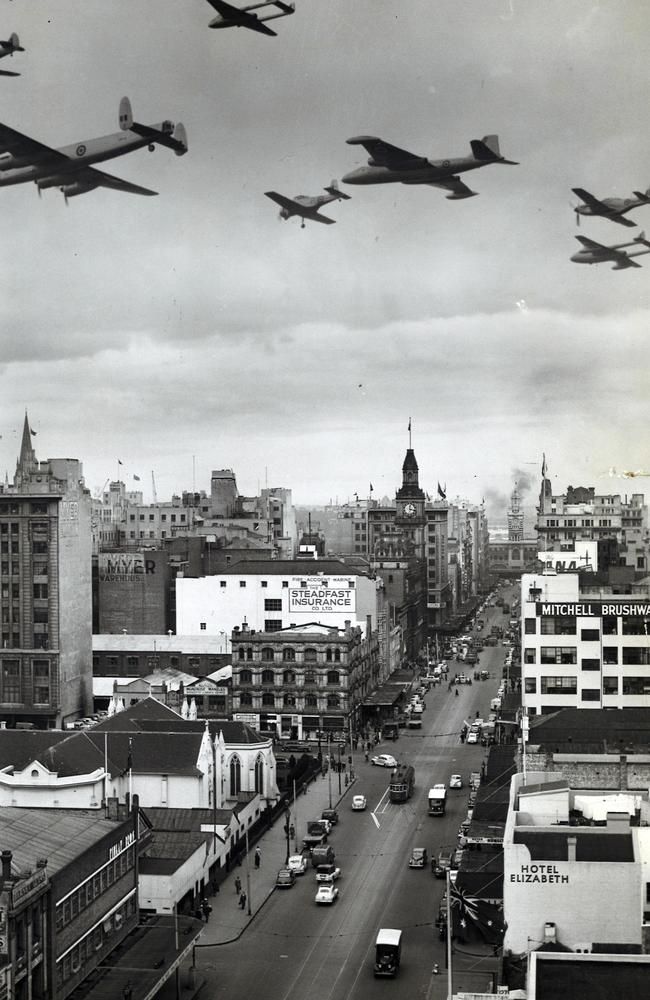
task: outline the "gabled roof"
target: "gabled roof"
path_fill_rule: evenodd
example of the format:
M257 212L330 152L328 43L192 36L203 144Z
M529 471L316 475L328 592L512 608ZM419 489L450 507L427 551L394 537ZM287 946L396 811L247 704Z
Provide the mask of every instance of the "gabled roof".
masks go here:
M152 697L148 697L105 720L92 728L92 732L117 731L135 731L139 729L139 722L147 719L165 721L172 723L183 721L177 712Z

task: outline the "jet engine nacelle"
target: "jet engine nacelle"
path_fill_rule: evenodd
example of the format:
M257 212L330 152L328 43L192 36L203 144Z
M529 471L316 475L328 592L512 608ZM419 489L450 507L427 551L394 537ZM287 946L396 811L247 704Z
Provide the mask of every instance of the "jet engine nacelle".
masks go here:
M37 179L35 183L38 189L42 190L67 184L69 181L68 175L63 174L61 175L55 175Z
M86 193L92 190L98 186L96 183L77 181L73 183L62 185L60 189L66 199Z

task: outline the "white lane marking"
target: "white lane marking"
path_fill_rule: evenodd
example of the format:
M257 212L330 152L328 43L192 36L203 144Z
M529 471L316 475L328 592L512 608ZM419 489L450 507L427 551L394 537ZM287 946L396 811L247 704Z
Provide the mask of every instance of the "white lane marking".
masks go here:
M371 812L371 817L376 825L377 829L381 828L380 827L380 824L377 818L374 813L375 812Z

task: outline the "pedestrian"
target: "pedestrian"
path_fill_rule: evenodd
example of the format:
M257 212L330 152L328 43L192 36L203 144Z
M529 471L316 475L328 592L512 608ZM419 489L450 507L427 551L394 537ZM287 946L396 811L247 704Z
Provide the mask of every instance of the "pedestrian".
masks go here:
M123 992L123 996L124 1000L131 1000L132 996L132 989L130 983L130 979L124 987Z
M219 894L220 890L220 889L219 885L215 877L212 882L213 895L215 895Z
M369 762L369 752L366 748L365 755L365 761L368 762Z
M246 906L246 892L242 890L240 894L239 901L239 905L242 910L244 910Z
M255 850L254 860L255 868L258 869L260 868L261 858L261 851L258 845Z
M209 921L209 915L212 910L212 908L207 899L208 898L204 898L201 905L201 909L206 923L210 922Z
M241 880L240 880L239 876L237 876L234 883L235 887L236 894L239 896L241 892L242 886Z

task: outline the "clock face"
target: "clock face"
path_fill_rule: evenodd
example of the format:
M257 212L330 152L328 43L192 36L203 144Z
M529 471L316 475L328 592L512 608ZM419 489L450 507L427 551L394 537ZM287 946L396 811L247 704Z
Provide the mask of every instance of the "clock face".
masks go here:
M416 515L417 511L416 512L416 507L413 503L409 502L404 505L403 511L404 515L408 517L412 517Z

